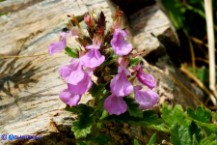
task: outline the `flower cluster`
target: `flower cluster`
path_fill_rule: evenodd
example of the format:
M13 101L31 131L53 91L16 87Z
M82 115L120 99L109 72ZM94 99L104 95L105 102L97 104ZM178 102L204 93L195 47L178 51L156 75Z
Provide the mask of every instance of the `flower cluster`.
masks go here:
M95 75L98 77L105 77L105 69L109 67L109 64L113 63L117 69L116 74L110 73L109 85L110 85L109 89L110 95L105 97L104 106L105 110L111 114L119 115L126 112L128 107L124 97L129 96L134 96L135 100L139 105L141 109L148 109L154 106L158 100L158 94L152 90L156 87L156 81L152 75L144 73L141 64L139 63L134 66L129 65L131 59L133 47L127 40L128 35L127 31L121 28L121 24L120 11L117 11L114 20L114 22L110 29L105 33L106 29L105 18L102 12L96 20L91 14L87 14L84 18L84 22L87 24L88 36L84 35L80 26L75 17L73 17L68 26L69 28L67 32L61 32L59 41L52 43L49 47L49 54L52 55L63 50L67 47L67 38L71 36L77 37L77 41L81 44L82 49L77 52L78 57L71 60L70 64L62 66L59 70L60 76L64 79L67 84L67 88L60 93L60 98L62 101L70 106L74 106L78 105L82 95L86 93L93 86L92 76ZM109 59L110 56L114 56L115 61ZM103 79L99 79L98 84L103 83ZM73 24L77 24L78 28L74 28ZM144 86L146 86L147 90L143 90ZM141 82L136 84L137 81Z

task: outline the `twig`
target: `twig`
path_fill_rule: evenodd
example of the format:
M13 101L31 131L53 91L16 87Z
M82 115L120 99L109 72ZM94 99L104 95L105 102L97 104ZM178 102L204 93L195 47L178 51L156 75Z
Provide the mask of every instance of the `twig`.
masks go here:
M195 57L194 49L192 43L190 39L188 39L189 41L190 49L192 61L193 74L196 75L196 70Z
M190 39L196 43L198 43L198 44L206 46L208 49L208 45L201 40L195 37L191 36Z
M207 48L209 47L207 43L205 43L201 40L195 37L191 36L190 39L196 43L204 46ZM215 47L215 51L216 53L216 49Z
M212 0L204 0L205 8L206 20L207 28L208 38L209 60L209 87L213 92L214 96L212 95L210 96L212 101L213 101L213 104L216 105L217 93L215 85L216 80L215 79L215 48L214 31L213 21L212 4ZM215 99L214 97L215 95Z
M195 60L198 61L203 62L207 64L209 64L209 61L205 59L200 57L196 57ZM217 69L217 65L215 65L215 69Z
M196 77L184 67L182 66L180 70L183 72L191 79L206 93L210 96L213 96L214 94L199 80L198 79L197 77ZM216 101L215 98L211 97L210 99L211 99L214 105L215 105L214 102Z
M180 81L173 75L170 75L170 76L177 85L178 85L186 91L189 95L190 96L195 100L198 104L199 105L203 106L203 104L196 95L189 90L189 88L188 88Z
M203 63L209 64L209 61L205 59L200 57L196 57L195 60L198 61L205 62Z

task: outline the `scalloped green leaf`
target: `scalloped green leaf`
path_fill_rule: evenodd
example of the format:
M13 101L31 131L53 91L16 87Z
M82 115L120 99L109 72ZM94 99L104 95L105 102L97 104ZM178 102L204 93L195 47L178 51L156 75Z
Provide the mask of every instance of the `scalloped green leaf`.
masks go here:
M124 98L128 106L128 111L130 115L130 116L142 118L143 116L143 111L139 108L139 104L138 104L134 101L135 100L129 97L126 97Z
M191 108L190 107L187 111L188 116L197 121L199 121L205 123L209 123L211 120L212 116L211 111L207 109L202 107L199 107L195 110L194 110Z

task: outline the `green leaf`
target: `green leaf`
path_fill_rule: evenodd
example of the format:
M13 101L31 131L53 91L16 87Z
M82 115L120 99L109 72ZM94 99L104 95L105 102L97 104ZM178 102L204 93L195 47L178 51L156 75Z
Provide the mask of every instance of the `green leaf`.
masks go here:
M161 110L162 114L161 116L162 118L166 123L169 127L174 126L172 125L177 123L186 127L188 127L190 125L191 121L187 119L184 112L183 111L182 107L180 105L176 105L174 108L165 104L164 104Z
M140 61L140 59L138 58L134 58L130 60L130 66L134 66L138 64Z
M91 133L91 128L92 126L89 120L89 118L87 118L86 121L82 120L78 120L73 122L71 130L72 130L74 134L76 139L83 138L87 136L87 135Z
M141 109L139 108L139 104L138 104L134 101L135 100L129 97L126 97L124 98L128 106L128 111L130 115L130 116L142 118L143 117L143 113Z
M196 8L190 5L186 5L186 8L191 11L197 14L203 18L205 18L205 14L203 10Z
M192 141L193 145L198 145L202 138L202 132L201 134L202 131L193 120L189 128L189 132L192 139Z
M78 58L78 50L77 49L73 49L67 46L65 49L65 53L69 56L74 58Z
M139 143L135 138L134 141L134 145L139 145Z
M147 145L154 145L156 141L157 137L156 133L154 133L151 137Z
M207 68L202 68L204 67L200 68L197 67L196 70L196 77L202 82L206 84L210 83L209 82L209 69ZM188 67L188 70L193 73L193 68L192 67Z
M211 111L207 109L202 107L198 107L195 111L191 108L190 107L187 111L188 116L195 120L206 123L209 123L210 122L212 117L211 112Z
M191 145L192 141L191 140L191 135L189 131L189 127L192 121L186 118L186 113L185 113L180 105L176 105L175 107L167 106L169 105L164 104L161 110L162 114L163 115L161 115L163 119L169 127L171 135L171 140L174 145Z
M207 134L216 133L217 133L217 125L212 123L205 123L197 121L195 121L197 125L205 130Z
M109 117L109 113L105 110L104 109L100 118L100 120L101 120L107 117L108 115Z
M171 142L175 145L191 145L192 143L191 138L188 127L184 126L185 125L181 125L177 123L175 125L174 123L171 127ZM183 119L182 121L184 122Z
M193 134L192 139L192 144L195 145L199 145L199 142L195 134Z
M202 107L198 107L195 111L191 108L190 107L187 111L188 116L194 120L197 125L205 130L208 134L216 132L217 134L217 125L215 124L213 124L211 123L212 117L211 111L207 109Z
M102 135L99 135L96 137L89 140L92 142L93 145L93 141L95 144L101 145L105 145L109 143L108 142L110 141L110 139L107 135L100 134Z
M109 92L105 89L105 85L101 84L98 85L94 83L89 91L90 94L95 98L97 98L97 100L101 99L104 95L108 93Z
M213 118L216 122L217 120L217 110L214 114L213 112Z
M84 141L79 141L75 144L78 145L90 145Z
M91 128L93 123L94 117L92 114L94 110L93 108L87 105L83 104L79 104L79 105L75 107L67 108L67 110L73 112L77 114L78 116L77 120L72 123L72 127L71 130L72 130L74 134L76 139L85 137L89 134L91 133Z
M83 115L81 116L90 114L95 110L93 108L85 104L80 104L77 106L71 107L67 107L66 110L74 113L78 115L78 116Z
M132 125L136 125L149 128L154 129L159 131L168 132L168 129L163 122L164 121L160 118L158 116L155 111L151 110L148 110L143 112L143 118L135 117L131 116L128 112L118 116L112 115L109 116L103 119L106 121L114 121L118 123L127 123Z
M164 6L168 12L168 14L170 18L176 29L179 29L183 27L185 18L184 11L185 13L186 9L179 0L163 0L161 1Z
M202 140L200 144L201 145L217 145L217 135L216 134L212 134Z

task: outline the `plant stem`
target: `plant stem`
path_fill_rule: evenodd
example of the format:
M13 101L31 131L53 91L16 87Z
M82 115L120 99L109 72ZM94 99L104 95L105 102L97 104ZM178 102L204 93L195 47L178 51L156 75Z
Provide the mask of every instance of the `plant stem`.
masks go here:
M206 94L210 96L214 96L212 92L199 80L196 76L189 72L186 68L182 66L181 69L182 72L184 73L196 83ZM213 101L212 99L214 98L210 98L212 101L213 102L215 102L215 97Z
M209 89L213 91L214 95L211 95L210 97L214 105L216 105L216 100L217 92L215 86L215 81L216 83L215 76L215 46L214 33L213 16L212 4L212 0L204 0L205 11L206 19L207 28L208 38L209 60ZM215 98L214 96L215 95Z

